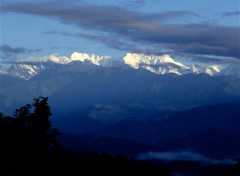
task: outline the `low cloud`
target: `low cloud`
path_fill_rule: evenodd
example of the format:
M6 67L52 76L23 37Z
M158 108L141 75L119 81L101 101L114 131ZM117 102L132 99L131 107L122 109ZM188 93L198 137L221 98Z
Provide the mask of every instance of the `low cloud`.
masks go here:
M175 152L149 152L140 154L138 158L142 160L157 160L176 161L197 161L202 162L206 164L228 164L233 165L237 163L238 162L230 159L225 159L221 160L213 159L198 153L195 153L187 151L177 151Z
M7 45L3 45L1 46L0 47L0 51L3 52L8 53L12 53L16 54L25 53L30 51L32 50L28 50L22 47L16 47L14 48Z
M5 60L14 60L18 58L18 55L23 54L37 52L42 50L38 49L28 49L21 47L12 47L8 45L1 45L0 48L0 59Z
M100 35L85 34L81 34L81 37L88 39L92 41L99 42L104 44L109 47L120 50L124 51L139 52L140 52L140 49L135 46L136 45L129 43L131 42L126 42L120 39L118 39L115 37Z
M76 48L72 47L66 47L68 46L64 47L66 46L59 47L61 46L56 46L51 48L56 49L62 50L63 49L72 50L76 50Z
M146 4L147 3L146 0L130 0L132 1L127 0L123 0L118 4L121 6L129 8L134 8L135 9Z
M237 11L227 12L221 14L224 16L239 16L240 14L240 10L238 10Z

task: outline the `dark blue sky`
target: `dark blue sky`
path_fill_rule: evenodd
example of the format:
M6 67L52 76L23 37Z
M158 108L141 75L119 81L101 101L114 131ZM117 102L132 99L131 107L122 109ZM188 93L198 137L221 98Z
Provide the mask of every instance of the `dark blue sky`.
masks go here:
M28 57L35 59L52 54L69 56L73 51L89 53L94 53L100 55L109 55L115 58L119 58L127 52L132 52L161 55L162 54L169 54L175 58L181 58L204 62L234 62L240 60L240 4L239 0L150 0L118 0L114 1L110 0L60 0L56 1L4 0L1 3L1 37L0 44L1 60L11 60L22 59Z

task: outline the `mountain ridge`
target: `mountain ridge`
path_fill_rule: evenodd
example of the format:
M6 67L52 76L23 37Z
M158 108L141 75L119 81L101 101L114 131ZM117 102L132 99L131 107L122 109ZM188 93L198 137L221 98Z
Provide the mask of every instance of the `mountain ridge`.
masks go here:
M171 74L182 75L191 73L194 74L204 73L213 76L224 74L224 70L226 70L226 75L233 75L235 74L228 70L232 70L233 65L229 65L230 69L221 69L218 65L211 65L203 66L191 64L189 67L180 62L174 60L171 56L166 54L161 56L153 55L147 55L135 53L127 53L122 59L118 61L113 59L109 56L99 56L94 54L90 54L74 52L70 57L52 55L39 59L39 61L24 61L24 60L13 63L9 69L5 69L1 67L0 74L7 74L23 79L28 80L47 68L49 68L49 65L61 65L65 66L79 62L84 63L89 63L101 67L130 67L136 69L144 69L156 74ZM234 66L237 67L233 70L237 70L240 66Z

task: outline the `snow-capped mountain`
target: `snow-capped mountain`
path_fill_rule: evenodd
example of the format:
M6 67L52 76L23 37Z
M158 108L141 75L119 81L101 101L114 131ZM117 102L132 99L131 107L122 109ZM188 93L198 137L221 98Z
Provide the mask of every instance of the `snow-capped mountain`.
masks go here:
M213 66L209 66L205 69L204 73L209 74L207 75L213 76L221 71L218 65L211 65Z
M5 68L0 66L0 74L7 74L7 72L8 74L7 69L5 69Z
M200 72L198 68L196 68L198 67L192 64L190 68L190 71L191 69L192 73L199 74Z
M50 61L54 63L61 64L67 64L71 62L72 61L71 58L69 58L65 56L60 56L50 55L48 59L45 61Z
M110 59L112 57L108 56L100 56L93 54L90 55L85 53L80 53L74 52L70 57L62 56L50 55L49 57L45 57L39 60L39 62L33 61L35 62L23 61L19 61L18 63L14 63L8 70L2 67L0 69L0 74L9 74L15 77L17 77L23 79L28 80L39 73L47 68L48 68L54 64L57 65L72 65L72 69L73 68L79 70L77 69L87 70L83 67L85 66L89 68L89 64L92 64L98 66L108 67L112 65L112 63ZM87 63L85 65L81 65L76 63L77 62ZM73 67L74 63L76 67Z
M207 74L211 76L220 75L234 75L239 69L239 64L231 65L225 69L222 70L218 65L211 65L205 66L197 65L193 65L188 66L180 62L176 61L169 55L155 56L157 55L148 55L133 53L127 53L122 59L118 61L112 60L110 56L99 56L94 54L90 54L74 52L70 57L62 56L51 55L47 57L41 58L38 62L20 61L12 65L8 70L0 66L0 74L9 74L15 77L23 79L28 80L47 68L54 70L54 66L58 65L62 65L67 69L80 70L88 70L92 68L101 67L126 67L136 69L144 69L156 74L168 74L170 73L179 75L190 74L198 74L203 73ZM69 66L67 68L64 66Z
M137 69L141 68L146 69L154 73L158 74L162 74L173 73L179 75L187 74L190 73L197 74L201 73L205 73L211 76L216 75L214 74L220 72L220 68L215 65L204 68L200 66L196 66L192 64L191 66L187 66L181 63L176 61L168 55L157 56L153 55L148 55L132 53L127 53L127 54L123 59L125 64L129 65L129 66L134 68Z
M110 56L99 56L94 54L88 55L90 54L74 52L71 56L70 58L65 56L60 56L50 55L49 57L49 61L51 61L55 63L62 64L66 64L70 63L74 61L79 61L83 62L87 61L95 65L102 66L107 66L111 65L110 62Z
M9 74L19 78L27 80L36 75L40 72L45 69L45 66L44 65L40 63L32 64L18 63L14 63L8 70L8 72Z
M166 66L172 65L176 66L180 68L187 69L188 67L179 62L174 61L169 55L158 56L152 55L148 55L133 53L127 53L126 56L123 57L124 62L134 68L138 68L142 66L143 65L155 65L153 66L162 65L168 65Z
M89 54L81 53L74 52L71 56L71 60L74 61L79 61L77 60L84 62L84 61L88 61L93 64L101 66L109 66L110 64L110 58L112 57L108 56L99 56L94 54L90 55Z
M136 69L142 68L150 71L157 74L161 74L174 73L180 75L184 74L188 72L191 72L188 67L183 64L179 62L174 61L169 55L158 56L152 55L148 55L133 53L127 53L125 57L123 57L123 59L124 63Z

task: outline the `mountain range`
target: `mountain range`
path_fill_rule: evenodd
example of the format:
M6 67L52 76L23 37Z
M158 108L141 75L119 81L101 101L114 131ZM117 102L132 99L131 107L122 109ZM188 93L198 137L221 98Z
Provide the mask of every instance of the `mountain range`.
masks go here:
M111 107L106 110L108 113L111 108L115 110L134 108L133 104L141 107L158 109L173 110L186 109L198 106L211 104L228 102L239 98L240 92L239 64L231 65L223 69L215 65L209 65L205 67L194 65L188 66L176 61L168 55L159 56L130 53L126 54L121 61L117 61L108 56L102 56L92 55L74 52L70 58L64 56L58 57L53 55L39 59L38 61L20 61L16 62L8 69L0 66L0 80L1 84L0 91L0 110L7 113L11 112L17 107L29 102L33 97L42 96L48 96L54 112L54 114L65 114L69 112L76 112L88 107L99 105L102 107ZM120 113L112 112L118 114Z
M193 65L187 66L181 63L176 61L168 55L157 56L153 55L148 55L133 53L127 53L123 58L119 60L115 60L108 56L99 56L94 54L90 54L80 53L74 52L70 57L62 56L58 56L52 55L38 59L38 61L20 61L16 62L8 69L0 68L0 74L7 74L23 79L28 80L36 75L42 71L50 67L50 65L56 64L61 65L67 65L72 64L75 62L88 62L94 65L104 67L129 67L137 69L145 69L151 72L158 74L164 74L173 73L178 75L182 75L192 73L194 74L205 73L212 76L217 75L234 75L234 71L239 70L240 66L235 64L227 65L225 69L223 69L219 66L215 64L211 65Z
M81 149L91 149L98 151L135 155L152 150L162 151L173 150L193 150L207 155L227 157L240 154L237 150L239 138L239 124L240 76L238 64L232 64L222 67L215 65L193 65L189 66L175 60L168 55L158 56L129 53L120 60L115 60L108 56L100 56L74 52L70 57L52 55L36 61L17 61L9 68L0 67L0 112L11 115L14 110L32 101L33 97L49 97L49 104L51 108L53 125L60 130L63 134L60 138L64 146ZM226 146L221 140L222 135L226 141ZM215 151L216 144L221 146Z

